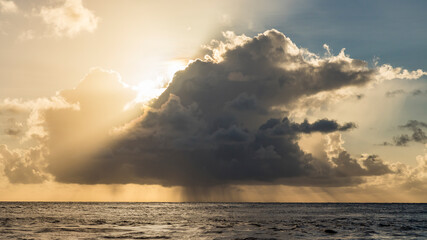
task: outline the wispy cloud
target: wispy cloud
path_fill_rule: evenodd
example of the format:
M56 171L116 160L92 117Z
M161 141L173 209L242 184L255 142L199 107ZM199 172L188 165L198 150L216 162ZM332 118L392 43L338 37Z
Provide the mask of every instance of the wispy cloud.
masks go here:
M19 9L18 8L16 4L12 1L4 0L0 0L0 12L5 13L17 13Z
M399 95L403 95L420 96L427 95L427 90L416 89L411 91L408 90L406 91L402 89L396 89L398 90L387 91L385 94L385 96L390 98L395 97Z
M31 40L35 38L35 32L32 30L27 30L23 32L18 36L18 38L20 41L24 41Z
M393 137L393 141L391 142L384 142L379 145L388 146L406 146L411 142L416 142L424 144L427 143L427 136L423 129L427 129L427 123L420 121L414 120L410 120L404 125L398 126L403 129L407 129L412 131L412 134L403 134L396 136Z
M418 89L414 90L410 93L414 96L418 96L427 95L427 90L423 90Z
M401 89L397 89L399 90L387 91L385 95L387 96L385 97L394 97L398 95L404 94L407 93L403 90Z
M91 11L83 6L82 0L65 0L62 6L54 7L41 7L39 14L42 19L52 29L53 33L57 36L64 36L71 37L83 31L92 32L96 29L99 21L99 18Z

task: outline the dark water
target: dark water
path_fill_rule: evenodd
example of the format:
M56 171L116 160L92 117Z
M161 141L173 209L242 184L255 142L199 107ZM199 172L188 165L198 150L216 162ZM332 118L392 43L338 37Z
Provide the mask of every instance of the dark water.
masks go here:
M343 204L323 203L315 204L285 203L281 204L261 203L42 203L20 202L0 202L0 239L249 239L427 239L427 204Z

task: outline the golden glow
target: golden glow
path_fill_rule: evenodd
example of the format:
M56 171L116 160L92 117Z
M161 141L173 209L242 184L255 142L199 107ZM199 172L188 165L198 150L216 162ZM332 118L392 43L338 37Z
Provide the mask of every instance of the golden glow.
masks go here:
M106 201L135 202L178 202L192 200L185 197L185 190L180 187L165 187L157 185L140 185L134 184L118 185L92 185L64 184L52 182L47 182L43 184L0 184L0 201ZM210 194L206 199L195 199L198 201L228 201L251 202L391 202L421 202L425 201L423 193L407 192L395 189L389 189L367 188L363 191L356 187L331 188L282 186L260 186L244 185L242 186L234 186L236 191L221 191L221 189L217 189Z
M139 93L135 101L136 102L140 102L145 103L152 99L157 97L166 89L168 85L172 80L176 72L185 69L189 61L182 59L177 59L175 60L167 61L161 65L159 72L154 74L156 77L152 79L145 79L140 82L134 89Z
M167 62L166 63L166 74L169 81L168 82L169 84L172 79L174 75L177 71L184 70L186 67L188 62L187 60L179 59L178 60L174 60Z

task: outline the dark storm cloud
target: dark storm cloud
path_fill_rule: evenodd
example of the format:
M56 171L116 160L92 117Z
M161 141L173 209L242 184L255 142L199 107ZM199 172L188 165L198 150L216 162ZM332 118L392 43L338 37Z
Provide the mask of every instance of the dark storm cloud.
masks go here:
M298 128L301 132L305 133L309 133L317 131L320 132L327 133L337 131L345 131L356 127L357 126L353 123L347 123L341 126L336 121L332 121L327 119L320 119L322 120L318 120L312 124L309 124L306 119Z
M399 127L403 129L407 129L412 131L412 134L402 134L398 136L393 137L393 143L385 142L381 145L388 146L394 145L397 146L407 146L409 142L427 143L427 136L425 132L422 130L427 128L427 123L415 120L408 120L407 124L399 126Z
M235 184L274 184L340 186L357 184L363 181L362 176L381 175L391 172L388 166L375 156L354 159L345 151L330 159L316 158L302 150L297 143L301 135L315 132L326 133L349 130L355 127L354 123L341 124L334 120L322 119L311 122L306 120L299 124L286 117L280 107L287 106L301 98L325 91L330 91L349 86L361 86L375 79L376 70L368 68L366 62L349 58L343 52L339 55L326 58L320 58L298 47L280 32L270 30L224 52L222 62L195 60L184 70L177 73L165 92L147 108L141 116L122 128L115 143L89 155L82 161L78 152L69 151L65 154L57 154L49 159L49 171L61 182L90 184L105 183L132 183L174 185L189 187ZM102 118L119 112L109 112L108 105L102 104L103 100L84 95L86 99L90 99L100 103L99 107L107 107L105 111L100 111ZM81 96L74 91L71 96L63 95L82 105ZM52 110L47 116L47 122L54 120L59 115Z

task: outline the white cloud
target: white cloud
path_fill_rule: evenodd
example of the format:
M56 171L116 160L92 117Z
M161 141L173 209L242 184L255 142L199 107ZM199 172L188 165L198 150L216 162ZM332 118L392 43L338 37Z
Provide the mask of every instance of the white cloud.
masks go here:
M0 12L5 13L14 13L18 12L18 8L14 2L13 1L1 0L0 1Z
M83 6L82 0L66 0L62 6L56 7L42 7L39 13L45 23L49 25L52 29L55 35L60 36L66 36L71 37L83 31L93 32L97 27L99 19L93 12Z
M378 73L377 80L378 81L380 82L385 80L400 79L405 79L410 80L417 79L425 75L427 75L427 73L420 69L418 69L414 71L408 71L407 69L403 69L399 67L395 68L388 64L380 65L377 69Z

